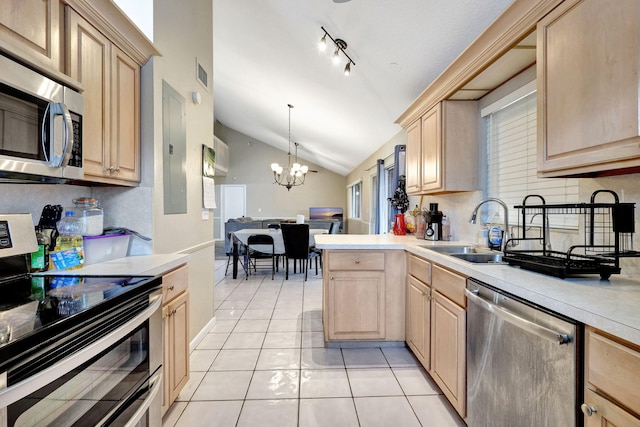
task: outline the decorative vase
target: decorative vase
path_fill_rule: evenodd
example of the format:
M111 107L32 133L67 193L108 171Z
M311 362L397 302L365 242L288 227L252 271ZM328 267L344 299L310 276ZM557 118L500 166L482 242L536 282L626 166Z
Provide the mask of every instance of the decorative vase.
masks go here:
M404 214L400 213L395 215L395 218L393 230L394 235L406 235L406 227L405 223Z

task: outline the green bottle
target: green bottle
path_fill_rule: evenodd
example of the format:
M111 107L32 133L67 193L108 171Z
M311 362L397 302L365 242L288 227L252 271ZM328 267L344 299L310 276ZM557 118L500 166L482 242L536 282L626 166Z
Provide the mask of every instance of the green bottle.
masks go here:
M35 231L38 247L37 251L30 254L30 272L37 272L44 271L48 270L49 264L49 253L48 246L45 241L44 235L40 227L36 227Z

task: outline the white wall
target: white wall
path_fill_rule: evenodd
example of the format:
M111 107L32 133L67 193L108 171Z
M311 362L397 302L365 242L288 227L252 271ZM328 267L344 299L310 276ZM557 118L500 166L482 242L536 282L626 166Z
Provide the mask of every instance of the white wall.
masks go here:
M155 253L189 253L190 333L192 339L214 317L214 302L213 298L214 276L213 215L209 212L209 220L202 220L202 192L201 161L202 143L213 147L213 94L210 77L207 90L196 79L196 57L211 77L213 72L212 0L191 0L187 8L184 3L171 0L154 0L154 43L163 56L154 57L144 68L143 104L152 106L152 115L144 117L142 138L145 150L152 149L152 155L145 158L154 166L151 185L153 191L153 249ZM187 213L165 215L163 194L162 87L163 79L185 99L186 145ZM202 102L197 105L191 102L193 91L200 92Z
M311 172L307 174L304 185L291 188L288 192L285 187L274 184L270 163L277 162L285 165L287 161L286 153L260 141L254 139L216 122L215 134L229 146L229 171L227 176L216 176L215 181L217 186L221 184L247 184L247 215L256 218L279 218L286 217L295 218L297 214L309 215L309 207L342 207L346 214L346 181L344 176L335 173L300 158L300 162L309 166L310 170L317 170L317 173Z
M362 202L361 219L348 219L349 234L369 234L371 214L371 173L375 167L378 159L384 159L390 156L393 156L396 145L406 145L407 141L406 131L400 130L393 138L388 141L356 168L347 176L347 183L350 184L362 180L361 192ZM414 198L410 197L410 210L419 202ZM345 210L345 216L347 215Z

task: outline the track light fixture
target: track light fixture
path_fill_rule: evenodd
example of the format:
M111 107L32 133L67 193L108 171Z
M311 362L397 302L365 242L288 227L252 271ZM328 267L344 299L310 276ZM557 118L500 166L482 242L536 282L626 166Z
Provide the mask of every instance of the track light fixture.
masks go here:
M327 42L326 38L328 36L335 46L332 60L335 65L340 64L340 52L347 58L347 62L344 71L345 76L349 76L351 72L351 65L355 66L355 63L349 56L345 51L347 47L347 43L343 40L338 38L334 39L327 31L324 27L321 27L324 33L318 45L319 50L322 51L326 50Z

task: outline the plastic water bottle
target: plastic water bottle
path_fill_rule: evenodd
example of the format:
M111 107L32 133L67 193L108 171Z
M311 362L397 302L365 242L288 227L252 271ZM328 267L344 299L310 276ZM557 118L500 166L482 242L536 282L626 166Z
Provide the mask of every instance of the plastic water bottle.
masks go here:
M74 217L75 211L67 210L63 218L57 222L57 228L59 235L57 238L54 253L51 254L51 258L56 268L61 270L68 269L77 269L81 267L84 262L83 243L82 232L83 226L79 218Z

